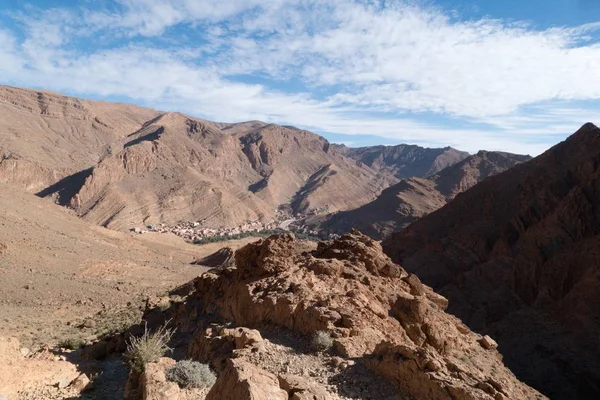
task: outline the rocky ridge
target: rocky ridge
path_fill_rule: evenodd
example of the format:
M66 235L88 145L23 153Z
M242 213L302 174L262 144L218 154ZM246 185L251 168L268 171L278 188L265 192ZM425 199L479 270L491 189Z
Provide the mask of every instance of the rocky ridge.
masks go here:
M534 159L487 179L457 197L446 206L414 223L404 230L393 235L382 244L386 253L450 300L449 311L458 316L473 329L491 335L497 339L508 366L522 379L554 399L594 399L600 397L600 336L600 264L598 260L600 215L597 206L600 202L600 129L589 122L566 140Z
M498 152L481 151L476 154L472 155L425 178L407 178L384 190L375 200L356 209L335 213L325 218L317 217L312 219L311 224L316 226L329 233L344 233L350 229L355 228L375 239L383 239L393 232L398 231L424 216L442 207L450 201L458 194L472 187L486 178L507 170L522 162L529 160L529 156Z
M347 147L343 145L335 145L338 150L345 155L372 168L377 171L384 171L393 175L400 179L414 177L425 178L461 161L468 157L469 153L457 150L451 147L439 148L425 148L415 145L399 144L401 145L387 146L383 145L357 148Z
M15 184L34 194L46 190L51 195L53 185L63 179L87 169L99 161L110 149L112 144L122 139L128 134L137 129L146 121L156 117L159 113L155 110L124 104L88 101L44 91L37 91L0 85L0 166L0 182Z
M212 269L181 290L187 292L182 300L168 309L150 308L144 318L151 324L158 325L168 321L178 329L176 355L210 363L217 373L217 382L207 394L207 399L250 399L254 398L295 399L396 399L400 398L431 399L543 399L542 395L518 381L504 365L492 339L472 332L456 318L444 312L448 300L434 292L383 254L379 244L358 232L353 232L335 241L321 243L315 248L314 244L296 240L292 235L277 235L245 246L235 252L235 266L228 264ZM326 332L334 341L330 352L316 353L307 346L315 332ZM152 389L143 387L138 389L138 395Z

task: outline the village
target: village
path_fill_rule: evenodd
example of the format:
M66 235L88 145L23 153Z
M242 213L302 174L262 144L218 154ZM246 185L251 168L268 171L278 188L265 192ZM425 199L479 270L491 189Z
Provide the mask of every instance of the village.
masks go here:
M291 232L308 237L319 237L320 232L306 225L304 221L309 217L329 212L327 207L323 207L304 214L289 215L291 214L282 210L277 210L275 219L266 222L260 221L249 221L238 226L231 227L209 228L205 227L200 221L194 221L182 222L175 225L168 225L163 223L156 225L149 225L144 228L135 227L130 230L136 234L144 234L149 232L164 233L170 233L182 238L187 242L196 243L210 242L214 241L232 239L249 236L262 236L279 232Z

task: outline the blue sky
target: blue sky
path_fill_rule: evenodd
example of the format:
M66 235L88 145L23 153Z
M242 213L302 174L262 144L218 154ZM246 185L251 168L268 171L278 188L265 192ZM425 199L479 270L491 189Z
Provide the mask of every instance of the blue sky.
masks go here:
M409 143L435 147L451 146L473 152L480 149L509 151L536 155L563 139L587 121L598 122L600 99L600 0L509 0L501 1L447 0L443 1L339 0L129 0L44 1L0 0L0 83L51 90L75 96L110 101L123 101L219 121L260 120L310 129L334 141L354 145Z

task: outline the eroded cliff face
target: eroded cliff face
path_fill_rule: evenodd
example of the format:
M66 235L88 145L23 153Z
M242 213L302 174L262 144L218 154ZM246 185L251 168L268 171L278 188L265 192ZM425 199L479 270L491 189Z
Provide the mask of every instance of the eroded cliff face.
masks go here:
M535 159L482 182L456 198L446 206L416 222L402 232L393 235L382 244L386 253L450 300L449 311L458 316L472 328L497 338L508 365L522 379L556 399L591 399L600 397L600 337L597 333L600 327L600 260L598 256L600 225L600 129L591 124L586 124L572 136Z
M305 397L310 398L345 398L336 383L349 365L365 369L363 380L375 382L382 389L389 385L399 398L432 399L539 399L544 397L518 380L503 364L493 339L471 332L461 321L445 312L448 301L386 257L378 243L355 231L335 241L315 244L296 240L292 235L273 236L245 246L235 253L235 267L230 263L210 270L181 291L187 293L185 300L165 311L149 310L145 318L156 323L167 320L178 327L181 345L188 344L187 357L210 363L220 375L208 398L232 398L225 382L251 379L244 371L252 368L267 369L267 375L257 372L249 375L264 376L275 393L279 388L274 377L278 376L282 389L290 371L303 371L294 364L311 359L320 366L303 377L333 397ZM331 354L303 356L303 343L317 332L325 332L334 340ZM295 355L277 353L274 343L285 343ZM363 398L397 398L388 393L377 397L367 393ZM320 367L331 364L335 367Z
M0 176L0 182L11 183L34 193L40 192L64 178L90 167L99 161L114 142L118 142L128 134L140 128L144 122L156 117L159 113L154 110L123 104L88 101L48 92L0 86Z
M505 171L524 161L531 159L529 156L498 152L481 151L476 154L472 155L425 178L414 177L402 180L398 183L386 189L373 201L358 208L334 214L322 221L315 219L318 226L328 232L335 233L346 233L350 228L355 228L375 239L381 240L407 226L420 218L441 208L457 195L489 177Z

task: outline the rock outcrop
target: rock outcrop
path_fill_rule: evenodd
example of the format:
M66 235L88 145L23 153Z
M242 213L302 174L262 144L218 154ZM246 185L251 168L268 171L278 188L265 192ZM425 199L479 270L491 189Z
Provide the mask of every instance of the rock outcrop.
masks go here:
M225 247L208 256L198 260L191 263L194 265L198 265L207 267L211 268L222 267L229 267L234 266L234 252L230 247Z
M230 359L227 363L226 367L219 377L215 384L207 395L205 400L260 400L264 399L281 400L288 400L288 393L279 387L279 382L276 376L256 366L244 361L234 359Z
M482 180L507 170L522 162L529 160L532 157L507 153L481 151L425 178L416 177L404 179L398 183L384 190L375 200L356 209L338 212L326 218L318 217L312 222L328 233L344 233L353 228L357 229L373 238L380 240L392 233L398 231L424 216L442 207L450 201L458 194L472 187Z
M82 373L77 370L77 366L61 359L46 349L31 354L28 349L21 348L19 341L15 338L8 338L0 337L0 398L4 398L9 400L55 398L56 394L60 393L66 398L73 398L86 388L87 384L82 387L80 383Z
M473 329L488 334L496 340L508 366L523 380L555 399L598 399L600 394L600 260L598 253L600 246L600 129L587 123L572 136L531 161L516 166L506 172L487 179L457 197L445 207L423 218L386 240L383 246L387 254L450 300L449 311L458 316Z
M503 364L501 355L492 347L482 345L482 337L470 331L461 321L445 312L447 301L387 257L377 242L357 232L352 232L335 241L320 243L316 249L289 235L273 236L245 246L235 253L235 266L213 269L194 280L195 289L184 302L163 314L163 320L167 319L178 325L181 333L191 332L188 357L211 364L220 376L211 393L226 398L247 399L264 397L247 393L266 389L279 397L278 387L283 389L282 398L289 398L291 385L295 385L299 396L311 386L285 377L285 373L280 373L280 383L272 376L245 364L264 352L265 344L258 332L273 326L311 338L318 330L333 337L333 351L340 360L334 364L364 366L396 386L397 393L419 399L543 399L539 393L518 381ZM210 323L228 323L238 328L220 328ZM255 378L268 389L257 388L253 382ZM310 389L314 395L324 393L317 388ZM154 311L146 315L149 320Z

